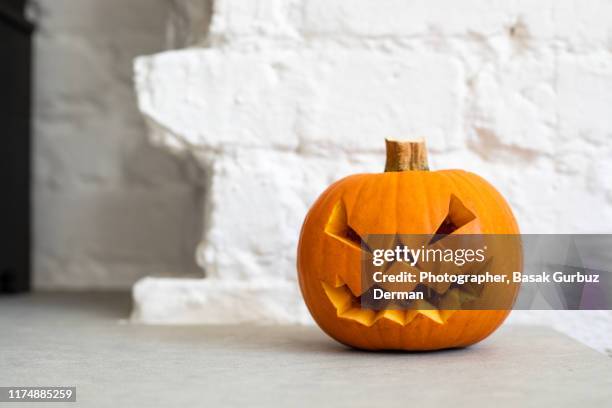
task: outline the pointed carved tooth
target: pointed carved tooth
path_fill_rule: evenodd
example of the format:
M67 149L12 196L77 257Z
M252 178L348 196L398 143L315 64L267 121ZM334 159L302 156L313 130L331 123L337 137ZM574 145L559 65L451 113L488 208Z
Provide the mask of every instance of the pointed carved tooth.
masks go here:
M376 312L372 310L356 308L350 308L350 309L338 315L340 317L356 321L368 327L373 325L375 321L376 316Z
M349 289L352 296L357 297L361 296L368 288L362 286L361 278L360 274L355 275L357 276L350 277L352 276L344 277L349 279L345 279L346 283L346 287Z
M338 314L339 315L349 309L351 306L354 298L350 292L349 288L345 285L335 288L322 281L322 286L327 296L333 305L336 309Z
M438 310L419 310L418 312L423 315L440 324L443 324L444 322Z
M461 300L461 292L458 288L453 288L443 296L440 300L439 306L440 312L440 316L445 323L457 310L461 308L462 301Z
M410 309L405 311L404 321L404 325L406 325L410 323L418 315L418 311L413 309Z
M447 293L443 296L439 303L440 313L441 316L445 323L456 312L461 309L461 305L467 301L475 299L476 297L457 288L453 288Z
M423 315L440 324L445 323L440 315L439 310L429 303L423 300L417 300L415 303L415 308L419 314Z
M457 312L457 310L450 310L446 309L444 310L440 310L440 315L442 319L444 322L445 323L447 322L449 318Z
M385 318L394 322L401 325L404 325L404 316L405 314L403 310L383 310L377 313L376 320L383 318Z

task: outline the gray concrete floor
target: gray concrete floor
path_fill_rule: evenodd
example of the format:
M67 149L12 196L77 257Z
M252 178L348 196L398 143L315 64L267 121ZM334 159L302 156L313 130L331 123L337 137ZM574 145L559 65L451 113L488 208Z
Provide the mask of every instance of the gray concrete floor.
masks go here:
M130 303L128 294L38 294L25 296L0 297L0 386L77 386L77 402L66 406L109 407L177 407L256 406L353 407L357 406L398 407L501 407L528 406L539 407L612 406L612 360L562 335L547 329L512 327L503 328L486 341L467 349L428 353L374 353L351 350L332 341L314 327L264 327L242 326L212 327L180 327L136 326L120 321L129 314ZM53 402L53 408L65 405Z

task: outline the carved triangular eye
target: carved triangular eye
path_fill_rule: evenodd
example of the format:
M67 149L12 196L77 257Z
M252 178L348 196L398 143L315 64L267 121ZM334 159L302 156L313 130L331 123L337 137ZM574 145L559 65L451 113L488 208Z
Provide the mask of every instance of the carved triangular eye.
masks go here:
M463 226L475 219L476 217L470 210L466 208L459 198L452 194L451 194L448 213L447 215L435 232L433 237L430 242L430 245L438 241L447 235L451 234Z
M345 204L340 200L334 207L325 227L325 233L347 244L360 250L365 246L363 241L359 234L348 224L348 219Z

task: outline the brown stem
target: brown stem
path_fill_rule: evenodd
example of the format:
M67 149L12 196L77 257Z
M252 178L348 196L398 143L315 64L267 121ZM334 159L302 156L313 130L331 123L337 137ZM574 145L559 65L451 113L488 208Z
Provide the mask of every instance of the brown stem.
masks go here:
M400 141L385 139L386 147L386 159L385 172L396 172L416 170L428 171L429 170L427 158L427 153L425 141Z

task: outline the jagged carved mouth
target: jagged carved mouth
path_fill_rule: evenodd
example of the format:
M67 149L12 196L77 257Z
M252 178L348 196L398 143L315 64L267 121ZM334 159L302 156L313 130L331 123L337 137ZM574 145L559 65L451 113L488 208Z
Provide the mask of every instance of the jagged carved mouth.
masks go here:
M414 320L418 315L422 315L440 324L444 323L458 310L467 303L477 299L484 288L484 284L465 284L452 287L442 293L438 293L433 289L423 284L417 285L414 291L427 293L424 300L393 300L394 307L381 310L365 309L361 307L361 297L367 296L367 292L381 287L372 286L362 296L356 296L346 284L334 287L322 281L323 288L328 298L336 309L338 317L356 321L367 326L371 326L381 318L385 318L402 325L406 325Z
M425 317L439 324L443 324L457 311L480 297L484 288L484 284L471 283L455 284L430 284L416 283L409 289L413 292L422 292L424 299L410 300L394 300L381 310L362 308L362 297L370 295L375 289L387 290L379 285L371 285L360 295L353 292L350 287L340 277L336 277L336 282L332 285L322 281L322 287L328 298L336 310L338 317L354 321L366 326L371 326L381 319L386 319L403 326L408 324L420 315ZM325 228L325 233L329 236L346 244L350 250L372 252L370 248L362 238L350 225L344 203L340 200L334 207ZM451 195L447 215L428 241L426 245L433 245L459 230L466 225L476 220L476 216L455 196ZM481 265L477 269L484 271L492 259ZM388 268L401 265L395 263L386 267ZM418 269L422 266L417 263L414 268Z

